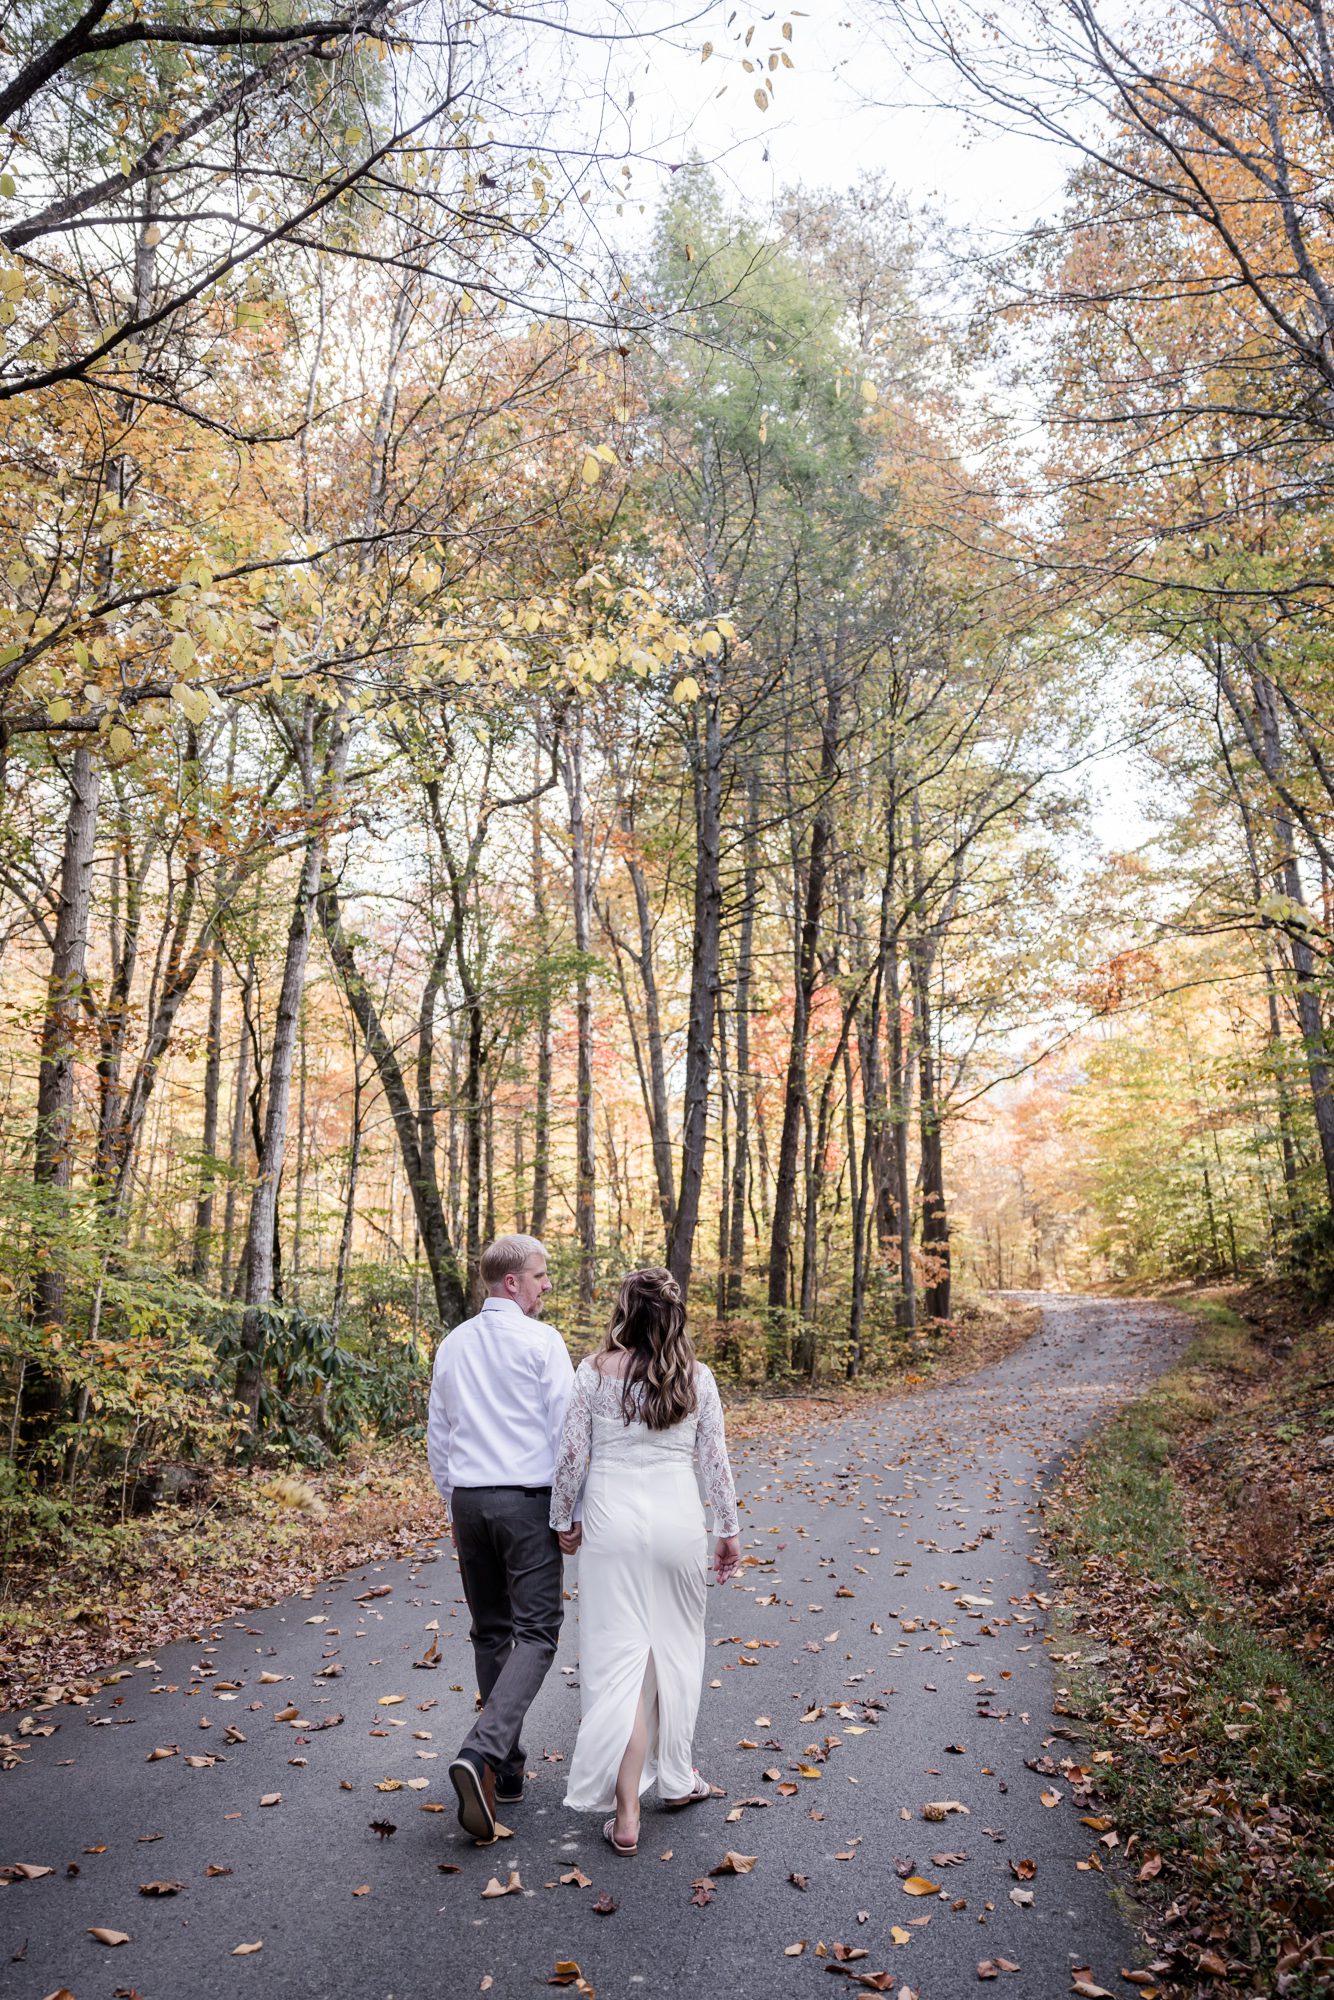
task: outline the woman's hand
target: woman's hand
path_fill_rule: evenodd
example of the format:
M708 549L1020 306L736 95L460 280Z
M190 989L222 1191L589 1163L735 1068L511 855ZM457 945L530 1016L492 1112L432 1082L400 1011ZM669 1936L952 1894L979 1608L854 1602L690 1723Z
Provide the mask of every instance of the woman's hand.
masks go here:
M713 1567L716 1579L719 1585L726 1583L736 1574L740 1566L740 1551L739 1536L733 1536L717 1538L715 1546Z
M558 1531L558 1540L562 1553L568 1556L577 1552L581 1544L583 1536L582 1522L574 1522L569 1529Z

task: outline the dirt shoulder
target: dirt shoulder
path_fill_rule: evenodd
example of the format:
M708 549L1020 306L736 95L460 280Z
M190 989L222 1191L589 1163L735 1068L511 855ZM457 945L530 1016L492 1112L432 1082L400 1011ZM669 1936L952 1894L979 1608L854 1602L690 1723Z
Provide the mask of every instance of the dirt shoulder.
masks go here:
M175 1639L193 1634L231 1613L273 1603L341 1570L404 1556L443 1530L444 1516L419 1441L399 1440L359 1449L326 1470L287 1473L210 1468L201 1497L128 1521L88 1519L76 1524L59 1549L35 1549L8 1566L0 1599L0 1714L15 1711L58 1688L62 1692ZM919 1341L896 1374L784 1393L736 1388L725 1390L729 1436L733 1444L837 1419L839 1414L961 1374L1012 1351L1037 1329L1038 1311L1000 1301L968 1306L949 1327Z
M1046 1519L1063 1595L1058 1611L1071 1706L1105 1767L1103 1793L1122 1839L1133 1835L1132 1871L1160 1952L1154 1968L1164 1995L1287 1995L1296 2000L1329 1992L1334 1975L1334 1512L1334 1326L1302 1315L1291 1298L1215 1292L1172 1298L1194 1320L1195 1334L1179 1363L1075 1455L1046 1499Z

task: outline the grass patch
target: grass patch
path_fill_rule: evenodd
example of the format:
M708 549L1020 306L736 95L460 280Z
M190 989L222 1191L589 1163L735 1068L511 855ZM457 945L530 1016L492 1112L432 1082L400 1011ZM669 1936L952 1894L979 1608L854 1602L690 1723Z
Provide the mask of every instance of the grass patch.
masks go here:
M1274 1995L1310 2000L1331 1990L1334 1949L1334 1690L1316 1662L1299 1657L1257 1632L1238 1596L1221 1587L1201 1550L1182 1456L1227 1439L1234 1413L1273 1384L1275 1365L1243 1320L1222 1301L1180 1301L1198 1329L1180 1361L1149 1393L1103 1428L1071 1463L1049 1498L1047 1516L1054 1554L1071 1595L1064 1609L1077 1655L1084 1636L1098 1640L1097 1659L1067 1669L1073 1700L1112 1762L1099 1766L1102 1796L1115 1813L1135 1873L1157 1900L1163 1992Z

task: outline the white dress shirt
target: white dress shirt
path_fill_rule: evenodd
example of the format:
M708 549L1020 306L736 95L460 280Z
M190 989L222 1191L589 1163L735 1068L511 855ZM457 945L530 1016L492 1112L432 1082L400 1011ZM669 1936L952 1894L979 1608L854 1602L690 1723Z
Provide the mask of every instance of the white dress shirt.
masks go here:
M549 1487L574 1378L573 1367L561 1335L554 1328L528 1316L508 1297L488 1297L475 1317L460 1324L442 1339L435 1358L428 1414L427 1449L430 1469L447 1509L454 1488L492 1486Z

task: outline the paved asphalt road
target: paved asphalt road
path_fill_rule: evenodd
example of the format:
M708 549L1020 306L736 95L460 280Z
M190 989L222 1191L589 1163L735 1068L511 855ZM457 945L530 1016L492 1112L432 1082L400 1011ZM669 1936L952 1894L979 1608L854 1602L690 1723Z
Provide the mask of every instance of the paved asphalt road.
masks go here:
M993 1989L1026 2000L1068 1995L1077 1964L1114 1992L1144 1956L1103 1875L1076 1865L1101 1849L1062 1762L1087 1754L1058 1721L1060 1668L1044 1641L1043 1574L1031 1557L1039 1476L1074 1439L1172 1356L1179 1322L1153 1306L1045 1296L1043 1331L1010 1358L967 1379L735 1452L747 1566L727 1590L710 1589L708 1666L696 1746L699 1765L728 1795L674 1816L647 1810L636 1860L614 1857L595 1823L562 1807L563 1777L578 1717L576 1617L571 1603L560 1658L528 1720L529 1798L510 1813L514 1837L479 1850L457 1831L445 1764L465 1730L473 1689L464 1610L449 1546L354 1574L163 1649L82 1709L62 1705L37 1718L58 1725L0 1780L0 1860L54 1871L7 1887L0 1903L0 1994L39 2000L65 1989L79 2000L197 2000L203 1995L412 2000L536 1996L559 1960L575 1960L598 1996L722 1996L734 2000L830 1994L826 1969L838 1946L866 1951L851 1970L893 1975L889 1990L942 2000L979 1992L978 1962L1008 1960ZM712 1901L691 1896L729 1849L756 1858L751 1872L711 1878ZM944 1894L908 1895L895 1867L908 1863ZM523 1891L487 1900L484 1885L514 1872ZM967 1808L930 1824L921 1807L942 1800ZM120 1947L97 1941L93 1926L129 1934ZM141 1883L179 1882L169 1896L140 1894ZM440 1665L417 1666L437 1641Z

